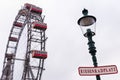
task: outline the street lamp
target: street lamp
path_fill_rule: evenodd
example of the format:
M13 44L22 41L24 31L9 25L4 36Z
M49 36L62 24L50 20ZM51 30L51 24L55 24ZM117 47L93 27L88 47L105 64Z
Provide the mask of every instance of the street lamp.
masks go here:
M96 29L95 30L96 26L96 18L94 16L88 15L88 10L86 9L85 8L82 12L84 16L79 19L78 21L78 25L80 25L80 27L84 36L87 37L87 32L86 34L87 31L86 30L90 29L92 31L92 35L95 35Z
M84 36L88 38L89 54L90 53L91 54L94 67L97 67L98 65L96 55L97 50L96 52L96 47L94 45L95 43L92 39L92 38L95 34L95 30L96 24L95 26L96 22L96 18L94 16L88 15L88 10L86 9L85 8L82 12L84 16L82 17L78 20L78 24L80 27L82 31ZM96 75L96 80L101 80L100 77L100 75Z

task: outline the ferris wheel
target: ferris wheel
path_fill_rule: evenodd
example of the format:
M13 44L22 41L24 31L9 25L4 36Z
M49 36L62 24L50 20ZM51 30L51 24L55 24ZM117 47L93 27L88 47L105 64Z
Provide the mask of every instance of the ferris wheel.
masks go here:
M45 48L47 38L45 32L47 28L47 24L45 23L44 22L44 18L42 15L42 10L41 8L31 4L27 3L26 3L22 9L20 9L13 23L9 36L6 48L5 55L4 59L3 66L2 74L0 80L41 80L41 78L44 68L44 61L47 57L47 52Z

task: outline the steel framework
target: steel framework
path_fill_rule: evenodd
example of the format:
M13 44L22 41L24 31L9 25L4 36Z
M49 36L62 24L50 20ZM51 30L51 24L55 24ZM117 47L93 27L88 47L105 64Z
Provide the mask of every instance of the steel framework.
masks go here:
M27 3L26 3L22 9L20 9L16 17L11 30L10 33L7 44L5 54L3 65L2 75L1 76L0 80L17 80L14 77L15 64L16 60L21 61L23 61L24 64L23 71L22 75L20 80L41 80L41 78L44 68L44 61L47 57L47 53L45 49L46 42L47 38L45 34L45 32L47 28L47 24L45 23L44 22L44 17L42 17L42 9L34 5ZM27 30L27 33L26 31L27 37L26 49L25 53L26 51L24 58L18 58L16 57L17 51L18 48L20 43L19 43L21 39L20 40L23 31L26 26ZM37 60L37 64L31 62L31 60ZM34 48L34 46L37 46L37 48Z

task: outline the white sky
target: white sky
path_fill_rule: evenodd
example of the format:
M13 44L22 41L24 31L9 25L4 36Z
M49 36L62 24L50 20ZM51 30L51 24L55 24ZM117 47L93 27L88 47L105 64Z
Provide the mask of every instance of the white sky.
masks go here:
M43 8L43 15L45 15L45 21L48 25L47 34L48 37L46 50L48 51L48 57L45 61L45 67L46 69L43 74L42 79L43 80L96 80L94 76L79 76L78 71L78 67L80 66L84 66L88 67L89 66L93 66L91 56L88 52L87 38L83 37L81 30L77 24L77 21L82 15L81 11L85 8L89 10L89 14L94 15L97 19L96 31L96 35L94 38L95 44L97 51L97 53L98 65L102 66L107 65L116 65L118 68L118 74L114 74L101 76L101 80L119 80L120 78L120 72L119 74L120 68L120 62L119 64L120 56L120 36L119 38L120 30L120 1L118 0L0 0L0 52L0 75L1 75L4 56L5 51L8 38L12 24L18 12L24 4L25 3L31 3L42 8Z

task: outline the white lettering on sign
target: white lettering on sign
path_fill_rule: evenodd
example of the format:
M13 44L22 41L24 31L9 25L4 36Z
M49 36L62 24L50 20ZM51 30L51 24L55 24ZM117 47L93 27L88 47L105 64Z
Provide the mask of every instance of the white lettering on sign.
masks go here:
M105 66L91 67L79 67L78 69L80 76L89 76L100 75L113 74L119 73L118 72L117 67L114 65L107 65L109 66Z

